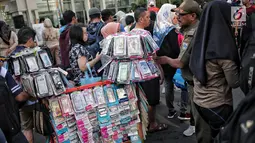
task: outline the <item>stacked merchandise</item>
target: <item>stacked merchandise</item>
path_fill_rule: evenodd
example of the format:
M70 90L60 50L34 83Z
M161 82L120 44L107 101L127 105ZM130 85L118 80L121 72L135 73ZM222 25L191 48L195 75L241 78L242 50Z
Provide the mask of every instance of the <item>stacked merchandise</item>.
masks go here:
M153 56L157 50L159 50L158 46L153 39L149 33L143 32L135 31L137 32L123 33L119 33L109 36L103 40L100 44L102 51L103 56L101 60L104 65L97 71L100 72L103 68L104 70L103 78L113 83L121 84L125 84L127 85L136 82L141 82L155 78L159 76L160 72L159 68L153 59ZM143 138L146 139L146 133L148 125L148 105L146 97L141 87L136 87L139 94L139 107L141 114L140 113L143 134Z
M57 96L62 94L66 91L64 82L63 81L63 75L64 71L59 68L52 68L52 62L50 57L46 51L38 47L31 49L28 48L12 56L9 61L10 65L9 67L11 72L20 79L21 84L26 92L30 95L40 100L42 98L47 98L51 96ZM70 139L78 139L74 137L77 134L72 134L76 129L74 116L67 116L63 113L70 111L66 111L64 107L61 113L60 107L58 100L62 101L61 103L65 104L66 100L65 96L62 96L58 98L53 98L49 100L49 103L52 108L51 109L53 114L51 115L52 121L52 125L55 131L58 142L70 142ZM36 126L39 130L43 131L45 129L41 128L41 123L45 123L41 119Z
M110 84L99 84L92 88L86 88L81 91L77 90L68 94L64 94L57 98L50 98L50 106L55 123L60 125L56 126L58 133L63 135L59 140L63 141L68 136L71 142L75 142L79 139L82 143L98 143L105 142L103 143L114 142L123 142L131 140L131 142L139 142L137 123L141 122L140 121L139 114L140 113L137 105L137 97L134 91L135 90L133 85L117 86ZM73 117L74 114L75 120Z
M159 76L160 72L158 67L153 60L152 56L159 48L155 42L149 34L145 35L141 35L124 33L109 36L101 42L102 53L103 55L102 60L103 66L97 71L100 72L103 68L104 70L103 78L110 81L114 83L123 84L129 84L132 82L139 82L147 80L150 80Z

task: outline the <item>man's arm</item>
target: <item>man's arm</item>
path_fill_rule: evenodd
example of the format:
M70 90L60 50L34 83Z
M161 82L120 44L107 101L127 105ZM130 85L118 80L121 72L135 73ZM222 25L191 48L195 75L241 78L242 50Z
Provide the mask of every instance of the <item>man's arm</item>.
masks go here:
M168 64L172 67L177 68L183 68L184 64L183 63L179 58L175 59L173 59L169 57L165 56L162 56L157 59L157 63L162 64Z
M16 83L16 82L13 78L11 74L7 72L5 78L7 82L7 84L11 91L13 96L14 97L16 101L22 102L28 100L30 96L25 92L22 89L20 85Z

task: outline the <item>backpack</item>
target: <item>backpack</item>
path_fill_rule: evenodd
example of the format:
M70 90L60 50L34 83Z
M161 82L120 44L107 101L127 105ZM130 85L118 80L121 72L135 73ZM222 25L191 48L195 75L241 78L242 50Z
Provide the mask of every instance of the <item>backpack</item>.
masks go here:
M237 108L229 118L229 119L224 127L222 127L218 135L215 140L215 143L254 143L255 141L255 115L254 117L255 111L255 88L253 88L249 93L240 103Z
M14 136L21 131L21 128L19 120L19 111L17 107L16 102L10 90L4 77L0 75L0 114L1 112L0 121L0 127L4 133L8 142L11 142L12 137Z
M251 22L251 26L252 30L251 35L250 33L249 38L245 45L244 49L242 49L241 58L240 78L239 80L240 84L240 87L245 94L245 95L248 94L255 85L255 70L254 72L255 68L255 13L253 13L253 14L249 16L247 21Z

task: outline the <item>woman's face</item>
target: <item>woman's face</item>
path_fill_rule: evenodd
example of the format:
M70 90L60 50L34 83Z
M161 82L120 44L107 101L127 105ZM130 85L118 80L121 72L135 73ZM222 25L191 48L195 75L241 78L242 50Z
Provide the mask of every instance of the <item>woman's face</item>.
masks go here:
M178 24L178 17L179 16L175 15L172 21L173 24L176 25Z
M88 34L86 28L87 27L84 27L82 28L83 32L83 40L85 43L88 39Z

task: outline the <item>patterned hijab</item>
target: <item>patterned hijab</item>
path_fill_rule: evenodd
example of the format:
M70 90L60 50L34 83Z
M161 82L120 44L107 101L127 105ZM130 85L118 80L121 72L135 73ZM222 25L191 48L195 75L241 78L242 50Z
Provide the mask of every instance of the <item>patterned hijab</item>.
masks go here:
M173 17L174 19L175 13L170 11L172 10L170 9L176 8L176 6L171 4L164 4L160 9L157 15L156 21L154 27L153 33L153 37L155 41L158 45L160 47L166 35L174 28L175 28L174 24L172 23Z
M0 36L4 42L8 45L10 45L9 41L11 34L11 30L7 24L3 21L0 21Z

